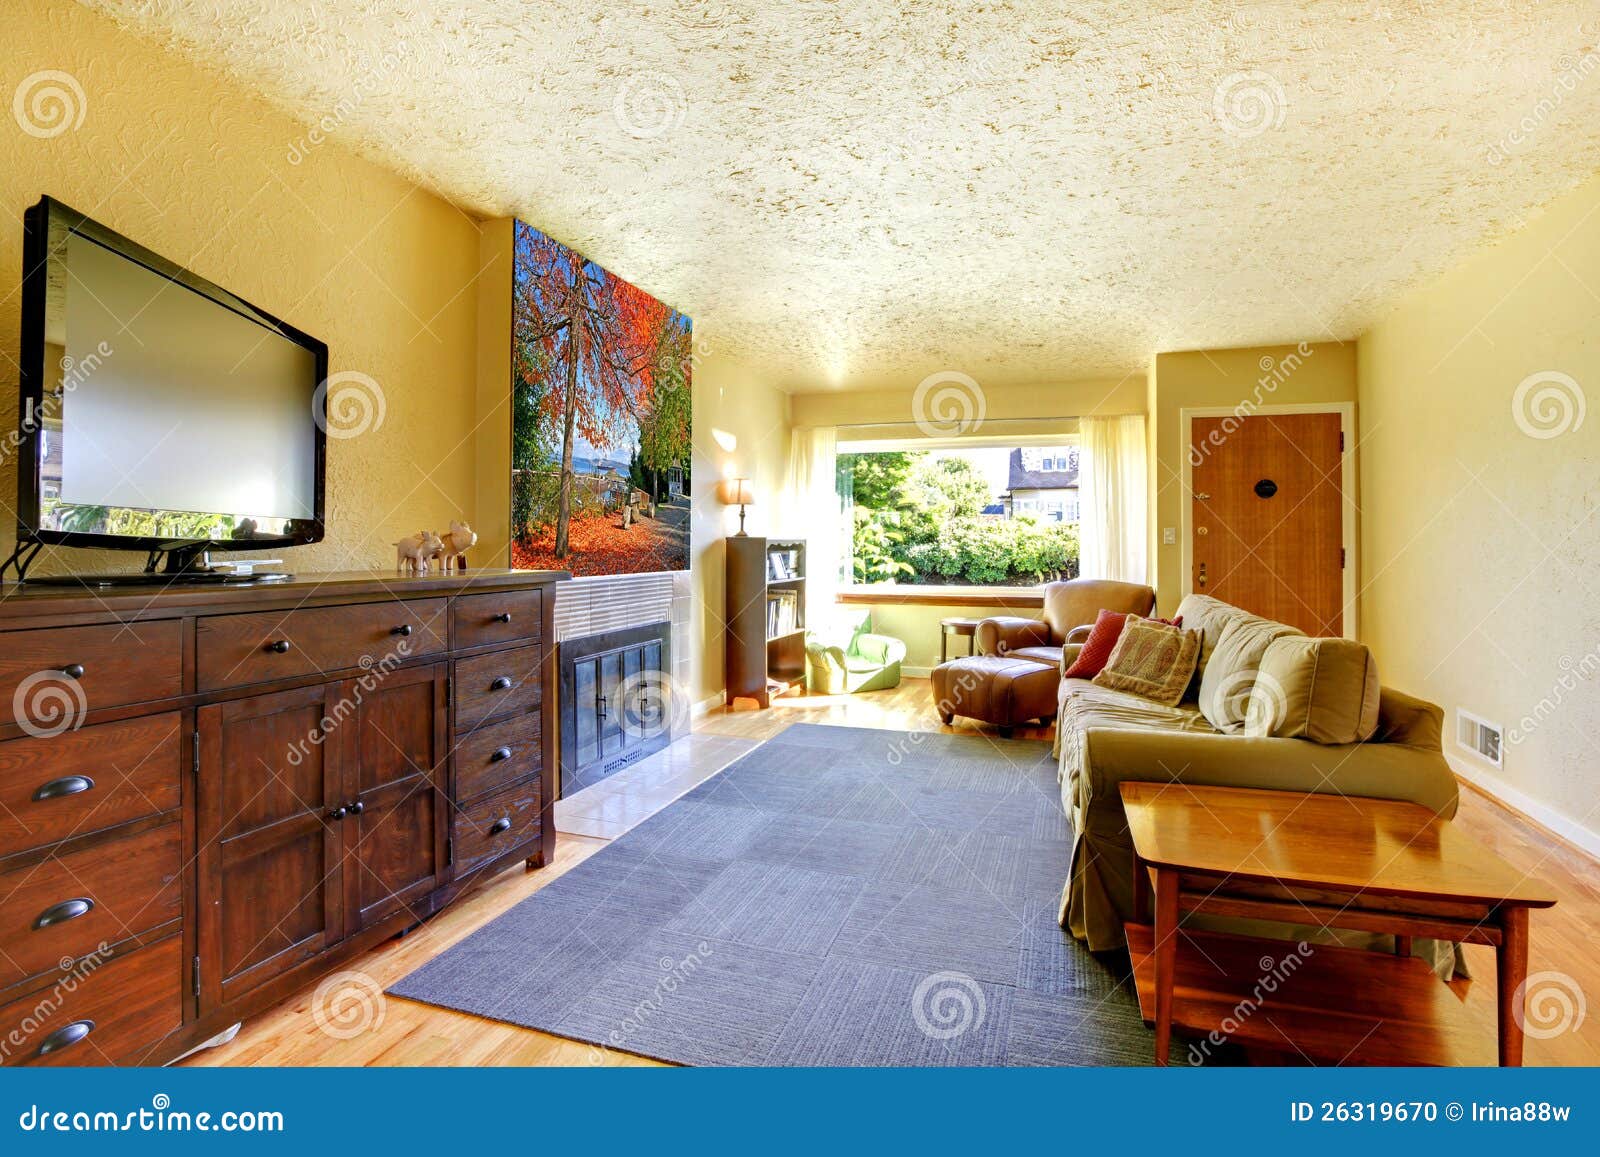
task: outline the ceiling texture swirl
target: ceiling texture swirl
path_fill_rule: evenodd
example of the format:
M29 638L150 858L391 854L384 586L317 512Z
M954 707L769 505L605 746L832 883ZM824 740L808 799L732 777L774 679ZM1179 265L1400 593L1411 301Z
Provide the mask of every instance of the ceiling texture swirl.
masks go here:
M1600 0L1426 3L969 3L938 0L611 4L501 0L87 0L132 30L232 75L302 122L413 179L476 216L518 215L689 314L717 345L794 391L911 385L929 373L954 368L988 382L1044 382L1141 372L1152 352L1354 337L1411 287L1446 270L1600 169Z

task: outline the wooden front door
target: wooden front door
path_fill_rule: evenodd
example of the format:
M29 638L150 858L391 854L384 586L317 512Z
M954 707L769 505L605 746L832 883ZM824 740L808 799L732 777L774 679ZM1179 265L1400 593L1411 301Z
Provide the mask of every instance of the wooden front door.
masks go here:
M324 720L334 719L341 685L332 684L252 697L200 708L197 715L199 746L198 784L199 994L201 1012L238 997L325 950L344 936L343 825L330 814L343 804L350 729L331 727L324 733Z
M345 865L346 901L351 934L423 899L443 883L448 819L444 783L446 764L446 663L369 678L373 686L365 690L360 680L350 683L352 699L358 696L356 757L348 769L345 828L349 851Z
M1318 636L1343 634L1343 550L1341 462L1344 450L1339 413L1312 413L1192 418L1190 434L1191 476L1191 589Z

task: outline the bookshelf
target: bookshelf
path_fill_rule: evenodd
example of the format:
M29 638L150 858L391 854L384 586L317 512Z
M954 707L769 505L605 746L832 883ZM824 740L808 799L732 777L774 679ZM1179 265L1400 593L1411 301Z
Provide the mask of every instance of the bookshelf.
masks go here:
M804 540L747 535L726 537L726 575L725 682L729 705L737 698L751 698L764 708L772 698L805 685L805 618L806 556Z

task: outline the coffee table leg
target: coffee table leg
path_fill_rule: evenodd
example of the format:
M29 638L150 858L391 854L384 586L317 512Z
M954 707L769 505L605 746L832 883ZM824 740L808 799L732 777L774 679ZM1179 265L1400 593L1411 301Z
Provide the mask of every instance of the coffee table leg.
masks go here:
M1134 920L1142 922L1150 918L1150 885L1147 867L1135 850L1133 857L1133 876L1132 885Z
M1521 906L1506 906L1501 913L1502 942L1497 951L1497 987L1499 1018L1499 1065L1515 1067L1522 1065L1524 1034L1520 1019L1522 1010L1515 1006L1527 974L1528 928L1528 908Z
M1153 935L1155 939L1155 1044L1156 1064L1164 1066L1169 1063L1169 1058L1177 942L1178 893L1178 873L1170 868L1155 868L1155 918Z

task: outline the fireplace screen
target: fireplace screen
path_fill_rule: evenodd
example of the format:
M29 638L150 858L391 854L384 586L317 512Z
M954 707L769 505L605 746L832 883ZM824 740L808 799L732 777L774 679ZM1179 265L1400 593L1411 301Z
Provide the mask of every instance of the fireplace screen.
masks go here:
M676 706L670 680L669 623L663 622L562 641L560 645L560 735L562 796L568 796L632 764L669 743L675 730Z

